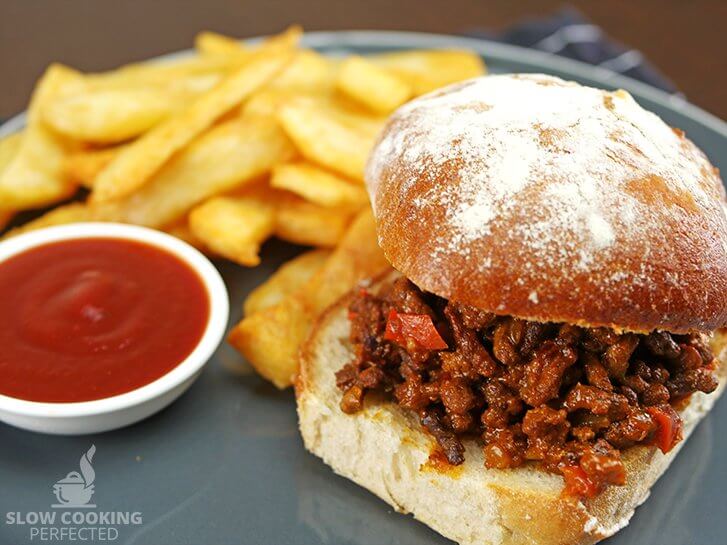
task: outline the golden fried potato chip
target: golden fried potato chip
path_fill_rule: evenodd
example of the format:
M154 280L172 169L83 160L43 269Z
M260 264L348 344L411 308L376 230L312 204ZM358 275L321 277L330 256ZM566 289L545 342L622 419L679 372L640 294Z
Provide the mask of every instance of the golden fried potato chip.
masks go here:
M132 89L98 90L78 93L49 102L42 111L43 119L54 129L67 137L82 141L105 144L121 142L137 136L148 130L172 113L174 106L170 101L169 94L156 89Z
M278 117L283 127L303 156L310 160L355 180L363 181L364 167L370 150L385 120L381 118L368 117L348 112L329 103L302 98L296 98L280 107Z
M272 169L275 164L289 160L294 151L290 142L273 117L252 116L230 120L211 129L171 161L155 176L151 182L126 198L110 202L72 205L68 213L54 213L67 207L52 210L26 226L28 230L48 225L81 221L106 221L130 223L160 229L182 220L194 206L216 195L244 187Z
M288 160L295 154L292 145L274 118L261 116L243 116L215 126L196 140L170 161L143 187L123 199L106 203L93 204L96 216L111 221L120 221L158 228L174 223L184 216L196 205L213 196L239 188L269 172L275 164Z
M68 197L75 191L76 187L64 174L63 165L68 145L61 137L49 129L42 120L41 112L45 104L66 87L78 85L80 74L62 65L55 64L50 66L38 84L34 92L28 112L28 124L12 160L0 175L0 202L5 209L23 210L49 205Z
M413 96L413 90L410 85L395 75L358 56L352 56L345 59L341 65L337 81L337 86L343 93L379 114L389 114Z
M367 57L369 61L378 66L385 69L410 85L416 97L446 85L483 75L486 71L485 65L480 55L468 50L417 50L401 52L380 54Z
M274 48L262 49L238 70L234 72L213 89L196 100L184 111L167 119L139 138L113 160L97 177L92 195L92 201L99 202L117 199L130 193L147 183L154 173L176 152L187 145L214 122L218 118L230 110L280 71L293 58L290 49Z
M307 307L317 316L350 290L363 279L370 278L375 276L390 266L378 244L376 233L375 221L370 208L366 208L357 215L340 243L322 269L315 275L311 279L304 289Z
M216 56L193 57L182 60L144 62L126 65L108 72L84 74L85 89L100 90L108 90L138 88L163 88L171 84L181 83L183 87L188 85L188 81L203 80L210 77L220 78L239 68L241 64L238 58L227 56L220 55Z
M241 352L259 374L281 389L291 385L298 368L298 351L309 332L314 318L299 297L292 296L285 299L279 304L267 308L242 320L229 334L228 342Z
M302 93L315 93L319 95L326 95L332 93L336 84L336 69L334 63L319 53L307 49L298 51L292 61L274 78L264 87L269 90L277 90Z
M198 33L195 39L195 48L201 55L224 56L246 60L260 48L269 46L289 48L293 47L299 42L303 32L302 28L298 25L292 25L280 34L274 35L262 40L261 45L249 45L237 39L221 34L215 32L205 31Z
M212 81L218 82L226 75L240 68L253 55L211 54L171 61L166 59L147 61L129 64L108 72L86 74L85 79L89 89L97 90L159 87L165 87L195 90L200 86L207 90L211 88L207 82ZM292 49L298 42L302 32L300 27L293 26L282 33L262 42L277 48ZM237 46L240 52L248 51L252 54L261 48L247 48L238 42ZM222 36L217 34L217 45L221 43ZM228 38L228 45L236 40ZM227 51L232 51L228 46Z
M377 275L389 266L377 243L374 218L368 209L361 212L352 223L340 244L317 272L300 289L277 304L245 317L230 333L228 341L239 350L260 374L281 389L291 385L298 368L299 349L307 336L313 323L322 311L345 294L363 279Z
M183 110L192 102L219 84L228 72L211 70L207 73L192 74L179 77L169 77L167 81L161 79L157 82L137 82L133 77L126 85L121 78L112 78L108 81L99 76L93 75L84 76L79 88L56 97L45 105L42 114L44 119L54 130L67 137L83 142L98 144L110 144L122 142L137 137L165 119Z
M164 84L162 87L167 96L170 103L170 107L175 113L188 106L191 101L208 92L222 82L227 73L212 72L214 73L201 74L177 79L172 79Z
M99 172L109 164L114 157L124 149L125 145L106 148L75 151L66 157L64 164L64 171L69 178L87 188L92 190L94 181Z
M271 187L290 191L315 204L326 207L338 207L356 210L361 208L368 203L368 197L364 188L310 163L298 162L277 165L273 170L270 182Z
M23 136L23 132L16 132L0 139L0 174L6 169L15 158L20 148L21 141Z
M273 234L275 227L275 212L273 204L255 196L243 196L241 197L215 197L194 208L189 215L189 227L195 237L217 254L245 266L257 266L260 262L259 252L261 244Z
M242 106L243 113L250 114L271 115L276 114L281 106L297 97L314 98L321 100L333 100L335 88L335 68L332 62L321 55L309 50L301 50L284 70L261 89L252 95Z
M194 42L195 49L202 55L225 55L250 56L251 52L247 46L235 39L218 33L207 31L203 31L196 35Z
M198 238L194 234L191 230L188 222L186 218L185 218L165 228L164 232L189 244L198 250L208 255L213 255L213 252Z
M0 139L0 176L11 162L13 161L20 147L22 132L18 132ZM6 227L15 215L14 211L7 209L0 208L0 231Z
M71 203L56 207L38 218L13 229L6 233L2 238L8 238L31 231L48 227L73 223L92 221L102 221L101 219L95 218L87 205L83 203Z
M353 216L352 209L323 207L309 202L293 194L287 193L276 198L275 207L275 235L284 240L297 244L328 248L333 247L341 240Z
M317 271L321 269L325 262L331 254L331 250L317 249L303 253L283 264L273 275L249 294L244 303L244 315L249 316L279 303L286 297L293 294L303 287Z
M298 93L279 89L262 89L252 95L249 100L244 103L241 109L242 115L253 115L276 116L281 106L300 96Z
M284 30L283 32L266 37L256 49L257 50L268 48L277 48L290 49L296 47L299 43L303 35L303 29L300 25L294 24Z
M337 105L341 101L332 95L326 95L312 91L276 88L264 88L256 93L247 101L241 106L241 112L245 115L277 115L281 107L297 99L306 100L312 100L333 105Z

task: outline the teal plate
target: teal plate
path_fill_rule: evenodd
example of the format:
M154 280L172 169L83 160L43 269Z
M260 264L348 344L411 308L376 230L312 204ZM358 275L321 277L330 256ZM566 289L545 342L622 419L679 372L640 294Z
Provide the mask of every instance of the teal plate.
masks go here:
M367 491L340 477L303 449L298 431L292 392L279 392L258 377L233 349L223 344L194 386L168 409L130 428L93 436L61 437L33 434L0 424L0 544L45 543L70 543L85 538L85 543L110 541L126 545L270 544L274 545L347 544L358 545L451 543L409 516L398 514ZM727 124L683 100L606 70L534 51L478 40L446 36L390 32L333 32L306 34L305 44L328 54L369 53L416 48L468 47L482 54L491 72L544 72L598 87L628 89L643 106L686 132L722 171L727 173ZM638 509L630 525L606 542L610 545L657 543L664 545L724 545L727 534L724 493L727 483L727 434L721 420L727 421L727 403L721 400L698 427L664 477L653 487L650 499ZM274 241L264 246L263 265L250 271L225 262L217 263L229 288L232 303L231 324L240 318L240 304L249 291L266 279L284 261L299 252L300 248ZM93 508L55 509L54 484L79 468L79 460L92 444L97 448L92 463L95 471ZM0 135L20 129L25 120L19 115L0 128Z

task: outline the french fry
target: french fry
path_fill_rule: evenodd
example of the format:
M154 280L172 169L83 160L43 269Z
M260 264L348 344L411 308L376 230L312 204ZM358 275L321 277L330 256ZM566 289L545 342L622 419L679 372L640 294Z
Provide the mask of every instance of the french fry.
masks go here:
M349 228L340 244L335 250L325 265L311 280L305 287L304 291L307 305L313 312L317 316L350 290L359 282L364 279L373 277L385 270L390 266L378 244L374 217L371 210L367 208L359 213Z
M205 254L212 254L209 248L206 247L202 241L195 236L192 232L186 219L183 219L165 228L164 231L168 234L173 236L189 244Z
M298 97L303 97L329 100L333 99L335 88L335 68L333 63L321 55L309 50L301 50L285 69L267 85L252 95L248 101L243 105L242 110L245 114L253 114L269 115L276 114L282 105Z
M252 46L231 37L211 31L204 31L197 34L194 43L195 49L203 56L208 56L215 59L226 58L238 61L247 61L258 49L269 47L280 47L287 49L295 47L299 42L303 34L302 27L293 24L280 34L271 36L263 40L260 45Z
M279 109L278 117L283 127L303 156L310 160L355 180L362 181L366 160L377 135L384 123L383 119L371 118L351 113L322 102L303 98L297 98L285 104Z
M368 202L368 196L363 187L354 184L336 175L309 163L300 162L277 165L273 170L270 182L271 187L290 191L315 204L326 207L341 207L355 210L364 207Z
M241 63L239 58L219 55L198 57L170 62L164 61L135 63L107 72L86 74L84 77L86 88L93 90L113 90L135 88L163 88L171 84L182 82L184 88L192 82L213 77L219 78L239 68Z
M92 211L83 203L71 203L65 205L59 206L47 212L43 215L20 226L15 228L4 234L3 238L9 238L21 234L35 230L48 227L73 223L92 221L101 221L100 219L93 217Z
M43 119L56 130L67 137L82 141L107 144L121 142L144 133L170 114L175 109L167 93L163 93L156 89L117 89L88 91L51 101L42 111Z
M249 48L233 38L214 32L205 31L199 33L195 38L194 45L195 49L202 55L232 55L249 58L251 53Z
M0 176L7 169L17 156L20 149L20 144L23 138L23 132L16 132L0 139Z
M22 136L22 132L18 132L0 139L0 176L14 159L19 149ZM15 211L0 208L0 231L4 230L15 215Z
M121 142L138 136L163 119L185 108L188 104L220 83L229 71L242 65L242 60L224 60L227 66L219 67L217 62L211 64L206 71L196 69L187 75L178 69L177 64L186 65L189 61L173 63L169 66L156 64L157 68L150 72L148 68L128 68L109 73L84 75L75 89L58 95L46 103L42 113L43 119L56 131L67 137L86 142L106 144ZM146 75L138 78L137 72Z
M105 221L129 223L160 229L180 221L196 205L218 194L241 188L268 172L277 163L289 160L293 154L292 145L273 118L258 116L232 119L215 127L202 136L166 165L150 183L126 198L114 202L72 205L67 213L54 214L65 207L53 210L26 225L28 230L45 226L80 221Z
M314 317L306 307L304 302L300 297L292 296L275 305L243 319L230 333L227 341L236 348L256 370L259 374L271 382L279 389L284 389L291 385L298 366L298 350L310 330Z
M271 35L263 40L261 45L258 48L258 50L271 47L275 48L292 49L298 45L303 35L303 28L299 25L295 24L290 26L284 31L278 34Z
M167 98L170 102L170 109L176 112L184 108L193 100L205 93L210 91L222 81L227 74L219 71L206 74L201 74L183 78L176 79L171 79L163 85L164 90L167 94Z
M418 50L393 53L388 53L366 57L370 62L390 72L409 84L413 90L415 96L421 95L443 86L482 75L486 72L486 67L480 56L469 50Z
M275 227L275 212L272 204L254 195L238 197L219 197L213 198L193 209L189 216L189 226L192 234L217 254L245 266L257 266L260 262L259 252L261 244L273 234Z
M68 145L56 134L51 131L42 121L41 114L44 104L65 87L78 85L80 77L79 73L60 65L51 65L38 84L32 98L28 113L28 124L18 148L12 160L0 175L0 202L5 209L22 210L45 206L66 198L75 191L76 186L64 176L63 165Z
M300 50L284 70L266 85L267 90L280 90L305 94L315 93L321 96L329 95L335 89L336 81L336 68L332 61L322 55L311 50Z
M322 207L308 202L293 194L284 194L276 199L275 208L275 235L284 240L297 244L328 248L333 247L341 240L352 217L351 209Z
M202 55L233 56L240 53L252 53L261 47L261 45L251 46L232 37L215 32L209 31L202 31L195 36L194 45L196 51ZM287 48L293 47L299 42L303 32L302 28L298 25L292 25L279 34L268 37L262 41L262 46L271 45L281 46Z
M321 269L331 253L329 250L317 249L303 253L283 264L273 275L249 294L244 303L244 316L250 316L279 303L288 296L295 293L304 286L317 271Z
M0 139L0 176L14 159L19 149L22 136L22 132L18 132ZM12 210L0 208L0 230L3 230L14 217L14 213Z
M114 202L93 204L97 216L113 221L120 221L158 228L174 223L184 216L196 205L216 195L240 188L270 171L275 164L290 159L294 152L291 143L273 118L258 116L245 117L231 120L212 128L174 158L147 184L126 198Z
M373 276L386 269L388 264L376 241L375 224L371 211L365 210L359 214L349 228L344 238L319 271L295 293L287 297L277 304L246 317L231 331L228 341L239 350L260 374L281 389L290 386L298 367L299 350L317 316L326 308L351 289L361 280Z
M0 174L8 167L15 158L20 148L21 142L23 136L23 132L17 132L10 135L0 138Z
M251 96L249 100L244 103L241 109L242 115L254 115L277 116L279 109L285 104L301 95L293 92L279 89L262 89Z
M208 93L200 97L183 112L164 121L135 141L100 173L95 182L91 200L98 202L113 200L127 195L145 184L152 176L169 158L212 124L215 120L238 104L281 70L290 60L292 53L289 49L269 48L259 52L239 69Z
M107 148L86 150L82 150L69 154L66 158L64 164L64 169L66 176L85 187L89 189L93 189L93 184L98 173L110 163L114 157L124 149L124 145Z
M358 56L350 56L342 63L337 81L337 86L343 93L379 114L388 114L407 101L413 94L413 90L410 85L393 74Z
M338 103L333 96L328 96L312 91L278 88L263 88L252 96L243 105L241 110L244 115L277 115L282 106L298 99L305 100L314 100L333 105Z

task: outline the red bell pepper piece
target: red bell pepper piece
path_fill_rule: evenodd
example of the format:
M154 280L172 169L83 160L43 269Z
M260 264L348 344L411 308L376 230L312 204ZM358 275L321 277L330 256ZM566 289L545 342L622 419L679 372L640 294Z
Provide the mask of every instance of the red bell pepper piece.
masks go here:
M669 452L683 437L683 423L678 413L669 404L657 407L647 407L646 410L651 416L657 427L654 439L654 442L663 453Z
M572 465L565 465L559 469L563 475L565 482L565 487L563 491L564 495L569 496L584 497L591 498L596 496L600 490L598 486L592 481L588 475L580 466Z
M420 348L432 350L440 350L447 349L448 346L435 327L431 317L426 314L414 314L400 313L394 309L391 309L387 318L386 329L384 339L395 342L403 346L407 346L411 341Z

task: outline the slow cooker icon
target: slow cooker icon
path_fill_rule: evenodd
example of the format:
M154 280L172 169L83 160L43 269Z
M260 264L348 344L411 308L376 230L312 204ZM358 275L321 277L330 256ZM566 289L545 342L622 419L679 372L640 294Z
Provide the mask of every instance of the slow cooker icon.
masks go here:
M94 444L89 449L80 459L80 473L77 471L72 471L53 485L53 491L57 499L58 503L52 505L53 508L91 508L96 506L90 502L94 493L94 488L95 472L91 464L96 448Z

